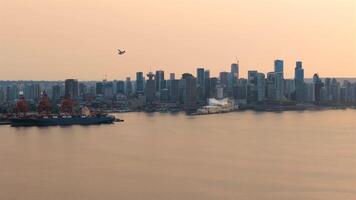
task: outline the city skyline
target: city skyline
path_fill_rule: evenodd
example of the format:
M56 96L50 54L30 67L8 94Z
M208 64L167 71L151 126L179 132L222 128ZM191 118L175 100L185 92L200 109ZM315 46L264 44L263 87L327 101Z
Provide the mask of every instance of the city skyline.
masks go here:
M293 67L295 60L302 60L308 68L305 77L312 77L314 72L327 76L344 77L356 77L356 22L355 1L351 0L333 1L281 0L265 1L232 1L228 0L218 1L209 0L205 1L172 0L168 1L106 1L99 4L95 1L63 1L59 2L37 1L23 2L15 0L2 3L0 9L2 31L0 39L0 58L1 80L60 80L69 77L74 77L84 80L100 80L107 74L109 79L121 79L128 76L133 77L136 71L146 71L160 69L178 74L185 72L194 72L195 68L200 66L211 69L211 73L215 75L234 61L236 56L240 61L242 74L247 74L247 69L254 69L266 73L274 65L270 61L279 58L285 60L286 69L286 77L292 77ZM126 54L118 57L116 48L127 50Z

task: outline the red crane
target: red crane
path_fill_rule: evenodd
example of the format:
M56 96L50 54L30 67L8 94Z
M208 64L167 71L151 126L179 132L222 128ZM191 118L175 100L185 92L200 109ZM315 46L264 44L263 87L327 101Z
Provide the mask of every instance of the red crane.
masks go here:
M26 114L28 111L28 105L26 101L24 96L22 94L17 102L16 107L16 114L20 115L20 116L22 115L23 117L27 115Z
M51 107L48 97L47 93L45 91L42 93L42 97L38 105L37 110L38 108L38 112L41 116L42 115L44 114L49 115L50 111L51 111Z
M61 108L61 112L63 112L63 113L72 115L73 113L73 106L74 102L73 101L69 96L68 96L64 97L64 98L62 102Z

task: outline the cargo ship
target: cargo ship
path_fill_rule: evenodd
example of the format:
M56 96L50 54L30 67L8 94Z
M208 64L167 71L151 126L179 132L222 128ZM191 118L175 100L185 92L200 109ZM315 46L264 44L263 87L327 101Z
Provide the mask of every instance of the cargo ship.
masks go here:
M10 125L14 127L23 126L58 126L79 125L86 125L105 124L109 124L113 123L117 121L115 117L110 115L102 115L98 116L62 116L40 117L30 117L14 118L10 119Z
M25 126L58 126L81 125L90 125L107 124L111 124L115 122L122 122L123 120L118 119L114 116L106 114L92 112L89 108L85 106L81 109L81 113L74 114L73 109L73 102L69 97L65 97L62 102L61 109L61 113L54 115L50 113L50 106L48 98L46 94L47 93L43 93L42 98L38 105L38 114L34 115L27 115L28 107L24 97L20 95L20 98L16 106L16 116L9 119L10 125L14 127Z

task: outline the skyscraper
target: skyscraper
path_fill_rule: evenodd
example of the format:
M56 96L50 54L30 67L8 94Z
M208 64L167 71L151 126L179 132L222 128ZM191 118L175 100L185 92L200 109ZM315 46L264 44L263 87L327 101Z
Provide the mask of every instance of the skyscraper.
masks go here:
M305 98L305 94L304 96L305 91L304 74L304 69L302 67L302 63L301 61L297 61L296 63L295 72L295 79L294 77L295 83L295 97L297 101L303 101Z
M274 71L276 74L280 73L282 74L282 78L284 78L284 61L282 60L275 60L274 63Z
M164 75L164 71L160 70L157 70L155 76L156 91L161 91L165 86L164 82L165 80Z
M52 99L53 101L57 101L60 100L61 94L61 87L58 85L54 85L52 88Z
M137 72L136 75L136 94L143 94L144 92L144 81L143 72Z
M133 93L133 89L132 84L130 77L127 77L125 83L125 92L127 96L131 95Z
M261 101L265 100L265 96L266 86L265 74L261 73L258 73L257 76L257 101Z
M150 71L147 75L148 79L146 82L145 92L146 100L147 103L150 104L155 100L156 87L155 83L156 83L154 79L155 77L155 75L151 72Z
M196 78L192 75L188 73L184 73L182 76L182 79L184 87L183 98L184 102L184 106L186 110L190 110L195 108L196 107L197 99L197 83Z
M320 79L318 74L314 74L313 79L314 90L314 94L315 102L318 103L322 100L322 87L324 86L322 80Z
M233 78L235 79L239 79L239 64L238 63L235 63L231 64L231 73Z
M74 99L78 98L79 94L79 87L78 80L74 79L66 79L65 82L65 95L66 97L70 97Z
M204 79L205 72L204 68L197 68L197 87L198 99L200 100L204 100L205 98L205 86L204 81L205 83L205 77Z
M276 99L278 100L282 100L284 97L284 61L282 60L275 60L274 63L274 70L276 78Z

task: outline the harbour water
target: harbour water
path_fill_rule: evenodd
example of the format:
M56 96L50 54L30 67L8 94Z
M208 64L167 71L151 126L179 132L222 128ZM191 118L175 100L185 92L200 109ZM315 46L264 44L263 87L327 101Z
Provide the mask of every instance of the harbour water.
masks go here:
M317 200L356 200L356 110L329 110L327 111L314 111L271 113L246 111L215 115L189 116L182 113L177 114L155 113L128 113L118 115L126 122L110 125L88 126L15 128L8 126L0 126L0 199L9 200L64 200L95 200L99 199L112 200L122 199L129 200L202 200L229 199L250 200L258 199L271 200L295 200L308 199Z

